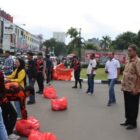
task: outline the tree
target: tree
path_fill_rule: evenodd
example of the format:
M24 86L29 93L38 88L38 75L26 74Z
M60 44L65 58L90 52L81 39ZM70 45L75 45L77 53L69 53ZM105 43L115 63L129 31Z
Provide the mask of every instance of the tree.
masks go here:
M122 50L127 49L130 44L135 43L133 44L138 44L138 39L140 36L138 38L137 34L130 32L127 32L123 33L117 36L116 38L112 43L115 49L120 50Z
M59 55L65 56L67 52L66 45L64 43L60 42L56 42L56 44L54 48L54 52L56 56L61 56Z
M72 28L68 29L67 34L68 36L69 34L70 38L75 39L78 35L79 34L76 28L70 27Z
M111 44L112 42L110 37L108 36L103 36L101 42L100 47L101 45L101 49L106 50L110 50Z
M76 28L71 27L69 30L68 28L67 35L69 35L71 39L72 39L68 45L69 47L69 52L72 51L78 52L77 53L77 54L80 60L81 58L81 48L84 43L81 41L84 40L81 36L81 30L80 28L79 33Z
M52 51L55 46L56 42L54 38L50 38L52 39L46 40L43 44L45 47L46 45L46 54L50 53L50 51Z
M43 44L45 47L46 45L46 54L52 54L53 53L57 56L62 55L66 55L66 51L67 52L65 43L59 42L57 42L54 38L50 38L52 39L46 40Z
M93 44L86 44L85 49L92 50L98 50L98 47Z

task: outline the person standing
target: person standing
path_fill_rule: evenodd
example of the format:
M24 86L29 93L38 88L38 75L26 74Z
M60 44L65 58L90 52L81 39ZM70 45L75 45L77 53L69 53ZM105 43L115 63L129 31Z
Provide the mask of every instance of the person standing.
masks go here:
M107 106L111 106L111 105L116 103L116 100L114 87L116 83L118 78L119 78L120 68L120 64L118 60L114 58L114 53L110 53L109 56L109 60L106 62L105 67L105 71L108 75L108 79L109 91L109 98Z
M11 54L10 56L10 51L6 51L5 54L6 59L5 60L4 69L5 75L9 75L13 72L14 64L14 59L13 61Z
M92 95L94 92L94 78L96 74L96 69L97 63L96 62L95 55L93 52L90 56L89 64L87 70L88 84L88 88L86 93L90 95Z
M28 60L27 69L26 68L27 72L27 73L29 81L29 85L33 87L34 88L35 83L37 75L36 66L35 61L33 59L33 53L32 52L28 52L27 55ZM28 105L36 103L35 102L35 94L33 94L29 97L29 101L27 103Z
M76 56L74 56L73 59L73 65L74 71L75 85L71 88L77 88L77 87L78 81L81 89L82 87L82 80L80 78L81 66L80 62Z
M122 90L124 94L124 98L125 114L126 122L119 124L123 126L128 126L125 128L129 130L137 128L137 121L139 106L140 87L140 59L137 54L137 46L134 44L133 44L128 47L128 54L129 58L125 66L125 67L123 75L122 86Z
M51 60L50 59L50 55L46 55L46 76L47 78L46 83L49 84L50 84L52 71L53 69L53 64Z
M44 61L42 53L38 53L37 60L36 61L37 75L37 81L39 89L40 90L35 93L42 94L43 93L44 85L44 77L46 77L45 73L46 65L45 61Z

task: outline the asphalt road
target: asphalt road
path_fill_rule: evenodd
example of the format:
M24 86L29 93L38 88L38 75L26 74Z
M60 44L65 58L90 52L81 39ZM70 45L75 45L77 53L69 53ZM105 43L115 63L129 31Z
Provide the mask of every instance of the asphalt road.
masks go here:
M120 85L116 85L116 90L117 104L107 108L108 90L107 85L97 84L95 86L95 95L87 95L85 92L87 86L85 82L83 85L83 89L72 89L73 82L64 82L59 81L51 83L56 89L59 97L66 96L68 99L68 110L60 112L55 112L51 110L50 100L42 98L42 95L36 95L36 104L34 105L27 106L28 111L29 115L34 116L40 121L41 127L41 132L53 132L59 140L140 140L140 116L138 119L138 128L134 130L127 130L123 127L119 126L120 122L124 121L124 115L123 96L120 90ZM22 140L26 140L24 137ZM37 91L37 85L36 88Z

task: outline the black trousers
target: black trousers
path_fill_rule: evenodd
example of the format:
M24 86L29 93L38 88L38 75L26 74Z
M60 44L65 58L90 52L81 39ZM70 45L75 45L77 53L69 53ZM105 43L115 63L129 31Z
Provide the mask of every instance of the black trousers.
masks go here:
M78 81L81 88L82 85L80 77L80 73L76 71L74 71L75 84L75 87L77 87Z
M47 76L46 83L49 83L51 80L51 70L47 70L46 75Z
M39 73L37 73L37 81L39 89L39 91L43 91L44 87L44 80L43 73L41 72Z
M125 112L126 122L129 124L133 125L137 125L137 121L139 106L139 94L137 95L132 95L132 93L130 92L124 91L124 98L125 108Z
M1 105L2 111L3 120L8 134L9 135L13 133L13 130L15 126L17 118L17 113L13 106L10 102L6 103L5 103Z

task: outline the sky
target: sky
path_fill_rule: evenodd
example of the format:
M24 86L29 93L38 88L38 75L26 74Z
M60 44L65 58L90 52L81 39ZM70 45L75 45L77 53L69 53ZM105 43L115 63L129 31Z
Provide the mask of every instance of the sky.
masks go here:
M140 1L138 0L0 0L0 8L10 14L14 17L14 23L22 27L30 32L34 34L43 34L44 39L48 39L52 37L54 32L66 32L70 27L74 27L78 29L81 28L82 30L82 35L85 39L94 38L102 38L102 36L109 35L113 40L118 35L122 33L127 31L131 31L137 33L140 29L140 7L139 9ZM24 23L27 26L23 26Z

